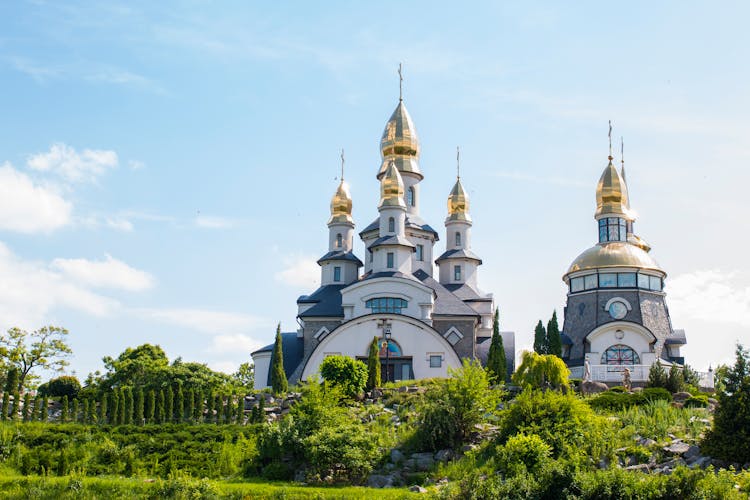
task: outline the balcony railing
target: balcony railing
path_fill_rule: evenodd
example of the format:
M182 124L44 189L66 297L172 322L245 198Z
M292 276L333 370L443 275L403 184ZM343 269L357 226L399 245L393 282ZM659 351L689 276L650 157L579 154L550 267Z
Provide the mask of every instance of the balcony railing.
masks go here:
M629 368L631 382L648 382L650 365L590 365L591 380L599 382L612 382L621 383L623 379L623 372L625 368ZM699 387L713 390L714 386L713 371L708 372L697 372L700 378ZM571 378L583 379L584 366L578 366L576 367L571 367Z

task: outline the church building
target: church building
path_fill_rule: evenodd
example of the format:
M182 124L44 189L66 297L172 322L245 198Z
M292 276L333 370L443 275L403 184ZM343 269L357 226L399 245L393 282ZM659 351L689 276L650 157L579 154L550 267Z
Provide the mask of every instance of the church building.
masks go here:
M581 253L573 262L563 277L568 290L562 333L563 357L575 378L583 378L587 360L591 380L620 385L625 368L629 369L632 382L637 385L647 380L651 365L658 360L668 369L674 363L684 365L684 359L680 354L680 348L686 344L685 331L673 329L663 290L666 273L651 256L649 245L634 233L635 215L631 209L623 161L620 171L612 163L613 158L610 151L609 162L599 180L596 192L596 207L595 218L598 230L598 243Z
M435 245L440 239L438 232L420 216L421 182L424 177L419 164L420 145L414 125L402 97L386 125L380 143L382 161L376 175L380 191L377 217L358 234L366 250L361 259L354 252L355 224L352 215L352 197L343 176L331 201L328 225L327 250L318 261L321 269L320 288L297 299L298 331L282 334L283 362L290 384L317 375L320 364L326 356L340 354L365 361L373 338L379 338L383 382L448 376L448 368L458 368L466 357L486 360L495 309L493 296L478 288L478 270L483 260L471 250L472 219L469 212L469 200L458 175L448 197L444 232L446 249L434 260ZM252 353L256 388L269 387L273 353L273 344ZM514 332L502 332L509 373L514 367Z

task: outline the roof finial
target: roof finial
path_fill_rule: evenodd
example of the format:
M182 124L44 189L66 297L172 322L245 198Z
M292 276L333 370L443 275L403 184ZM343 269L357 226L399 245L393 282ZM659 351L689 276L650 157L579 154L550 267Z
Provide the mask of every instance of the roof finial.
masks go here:
M457 179L460 179L460 151L459 146L457 146L456 150L457 152L456 157L457 165L456 163L457 173Z
M344 171L345 161L344 150L342 147L340 158L341 156L341 180L343 183L344 179Z
M624 167L624 140L622 136L621 137L621 166Z
M399 77L399 100L402 101L403 99L402 85L403 81L402 70L402 65L400 62L399 65L398 71Z
M612 125L611 120L608 120L609 128L608 134L609 142L609 158L610 162L613 158L612 153Z

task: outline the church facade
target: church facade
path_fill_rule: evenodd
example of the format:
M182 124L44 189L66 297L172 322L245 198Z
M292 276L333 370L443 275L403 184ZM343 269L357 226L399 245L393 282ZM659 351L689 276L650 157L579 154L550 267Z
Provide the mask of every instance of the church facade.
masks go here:
M365 360L373 337L379 340L383 381L393 381L448 376L448 368L458 368L464 358L486 360L495 309L494 297L478 288L478 270L483 260L471 250L472 219L469 212L469 200L458 175L448 197L448 212L444 224L445 250L434 259L439 233L420 216L421 182L424 177L419 164L420 145L414 125L402 98L387 123L380 142L381 164L376 175L380 190L378 216L357 234L366 247L362 260L354 252L355 225L352 215L352 200L348 186L343 177L332 199L328 230L327 252L318 260L321 270L320 287L308 295L303 295L297 299L298 331L282 333L284 369L291 384L315 375L327 355L339 354ZM269 387L273 353L273 344L252 353L256 388ZM509 373L514 367L514 332L502 332Z
M572 263L563 277L568 290L562 333L563 358L576 379L588 376L593 380L620 385L626 367L634 384L647 381L651 365L658 360L668 369L673 363L685 365L679 349L687 343L684 330L673 329L664 291L665 272L651 256L649 245L634 233L635 216L631 209L624 167L624 162L619 170L612 164L612 154L597 185L595 218L598 230L598 243L581 253Z

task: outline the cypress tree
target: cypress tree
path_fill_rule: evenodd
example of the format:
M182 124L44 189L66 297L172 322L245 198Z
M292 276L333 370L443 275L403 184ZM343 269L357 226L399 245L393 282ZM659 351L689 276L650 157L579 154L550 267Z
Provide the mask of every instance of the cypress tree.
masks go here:
M163 423L168 423L173 421L174 411L174 392L169 384L164 390L164 395L165 399L164 404L164 416Z
M122 390L122 398L123 405L122 420L122 424L127 425L132 424L133 414L133 398L132 391L130 387L124 387Z
M228 424L232 423L233 418L232 417L235 412L236 406L234 403L236 395L232 394L227 396L226 403L224 411L224 424Z
M280 322L277 327L274 349L272 357L271 378L271 386L274 394L286 393L288 390L288 382L285 373L283 363L283 352Z
M194 422L194 407L195 405L194 392L192 388L188 388L184 394L185 408L184 413L184 417L186 422L190 423Z
M236 423L241 426L244 422L244 419L245 399L244 395L240 394L237 399L236 406Z
M150 389L147 394L144 407L144 416L145 422L151 424L155 422L156 393L155 393L154 389Z
M85 399L89 402L88 411L87 424L97 424L97 405L96 400L93 396L90 398Z
M556 313L556 309L548 323L547 329L548 349L548 354L551 354L560 357L562 356L562 346L560 333Z
M143 425L144 421L144 393L142 387L138 387L135 391L134 396L134 403L133 420L136 425Z
M101 424L108 424L108 412L109 408L108 399L108 392L103 392L100 399L99 410L99 415L98 422Z
M61 409L60 422L65 424L68 420L69 412L69 403L67 395L66 395L62 397L61 404Z
M7 386L3 392L2 407L0 411L0 420L4 421L7 420L9 411L10 403L10 392L8 391Z
M23 422L27 422L31 421L32 417L32 413L33 409L32 410L31 394L27 391L24 396L23 411Z
M183 390L181 385L178 385L177 390L175 396L174 421L178 423L182 422L184 418L184 395Z
M4 387L1 413L0 418L3 421L8 419L12 416L11 399L12 395L18 390L18 368L12 367L7 371L6 378L6 382Z
M538 354L544 355L547 354L547 335L541 320L539 320L535 330L533 349Z
M118 389L114 389L111 394L110 402L109 417L109 423L112 425L117 425L120 414L120 393Z
M160 424L164 423L165 413L165 392L163 388L158 392L157 400L156 402L155 419L156 423Z
M34 409L32 413L32 416L31 421L41 421L42 417L42 409L41 411L42 404L42 400L40 396L37 396L34 401Z
M265 397L261 392L260 398L256 407L257 413L255 423L265 423Z
M201 423L203 414L203 408L204 404L203 393L201 389L197 388L194 392L193 397L194 397L193 420L196 423Z
M12 395L13 399L13 403L11 415L11 420L16 421L19 419L20 415L21 404L21 400L20 395L17 389L14 390Z
M89 419L90 415L90 399L87 397L83 399L82 405L82 409L81 422L84 424L89 424L91 423Z
M72 422L77 423L79 422L79 402L77 398L72 400L71 407L71 411L70 413Z
M491 383L496 384L504 382L507 377L506 357L503 344L503 340L499 330L499 310L496 308L493 320L493 331L489 350L486 369Z
M219 424L221 423L221 420L223 408L223 398L221 394L216 394L215 399L214 405L215 415L215 419L214 423Z
M204 418L204 423L210 423L212 422L214 407L214 395L212 391L209 391L206 398L206 410Z
M41 413L40 414L42 423L43 422L47 422L48 418L48 414L49 402L48 396L44 396L42 399L42 405L40 409Z
M367 366L368 364L368 378L366 388L369 391L373 390L381 385L381 365L379 355L379 338L374 336L369 348Z

